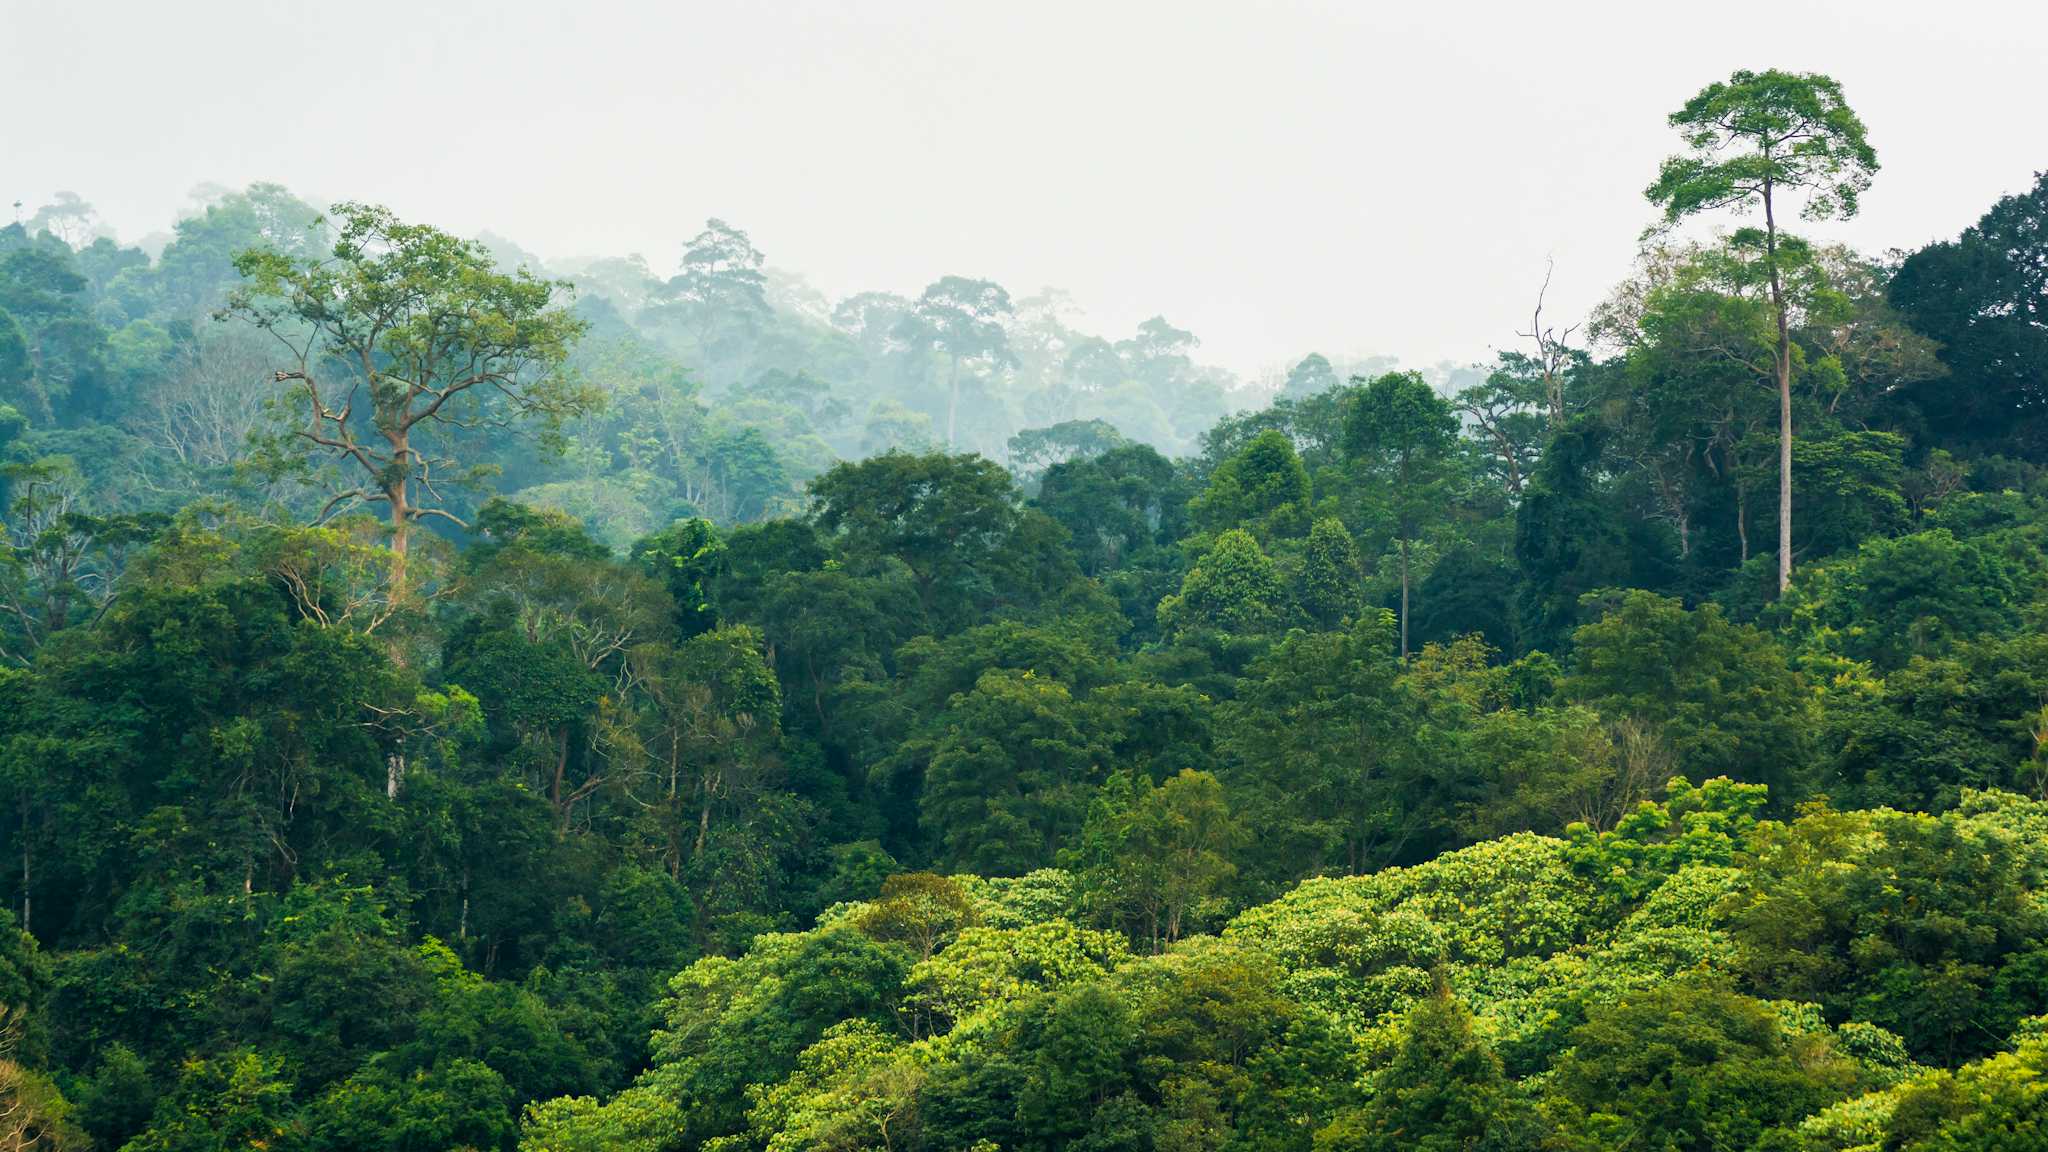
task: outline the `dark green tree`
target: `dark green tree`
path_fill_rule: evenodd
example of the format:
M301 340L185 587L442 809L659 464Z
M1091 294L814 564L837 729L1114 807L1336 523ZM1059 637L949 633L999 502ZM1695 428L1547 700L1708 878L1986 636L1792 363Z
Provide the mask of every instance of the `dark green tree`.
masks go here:
M1458 422L1451 406L1416 373L1387 373L1367 383L1350 408L1344 426L1345 452L1363 474L1368 500L1385 505L1399 552L1399 652L1404 660L1408 655L1411 588L1410 549L1415 537L1428 521L1441 517L1453 483Z

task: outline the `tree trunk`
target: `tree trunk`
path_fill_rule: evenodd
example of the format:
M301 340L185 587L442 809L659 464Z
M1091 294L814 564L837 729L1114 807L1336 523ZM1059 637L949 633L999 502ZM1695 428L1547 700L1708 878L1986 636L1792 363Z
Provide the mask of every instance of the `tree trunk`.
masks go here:
M1404 663L1408 657L1409 645L1410 570L1409 563L1409 542L1404 533L1399 543L1401 593L1400 608L1400 657Z
M550 802L556 809L559 826L565 831L568 824L568 813L563 801L563 788L565 781L567 761L569 757L569 732L566 725L559 729L556 738L556 753L552 779L549 790Z
M1739 556L1741 564L1746 564L1749 554L1749 542L1746 515L1746 489L1738 485L1736 492L1737 500L1737 530L1739 542Z
M679 790L681 733L672 722L669 727L670 741L668 789L667 787L669 837L668 856L671 879L679 881L681 862L683 858L682 801Z
M946 441L949 452L955 448L956 417L959 392L959 356L955 354L950 357L949 390L949 401L947 415Z
M708 838L708 831L715 792L712 780L707 775L701 787L700 794L701 800L696 837L692 852L692 860L702 857Z
M390 507L391 547L393 558L390 582L390 598L394 604L402 600L406 590L409 537L413 519L413 511L410 505L407 478L411 468L409 429L401 425L395 430L384 433L393 448L388 480L382 482L381 487Z
M1792 455L1793 436L1789 321L1776 254L1775 226L1771 186L1767 181L1763 190L1766 224L1767 258L1777 331L1776 378L1780 404L1779 439L1778 588L1781 595L1789 588L1792 570Z

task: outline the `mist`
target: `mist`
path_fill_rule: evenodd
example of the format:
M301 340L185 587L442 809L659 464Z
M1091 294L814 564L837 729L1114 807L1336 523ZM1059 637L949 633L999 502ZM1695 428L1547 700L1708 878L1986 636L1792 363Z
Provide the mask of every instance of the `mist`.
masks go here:
M1198 336L1203 359L1245 378L1276 380L1305 354L1393 356L1408 365L1469 362L1511 345L1553 260L1552 312L1581 317L1627 269L1649 214L1638 193L1669 144L1663 117L1704 76L1764 65L1834 74L1876 130L1887 169L1856 221L1816 233L1875 253L1951 234L1987 202L2026 183L2048 139L2032 119L2047 12L2004 3L1957 3L1931 24L1922 5L1740 2L1682 14L1624 4L1452 6L1049 4L1004 11L948 5L446 5L269 3L73 6L6 0L0 50L0 99L17 112L0 165L1 193L33 210L61 189L78 193L127 241L165 234L197 186L280 182L308 199L366 199L464 234L498 233L559 266L636 252L665 277L707 217L745 229L768 258L834 299L873 289L913 295L944 274L993 280L1020 298L1052 285L1070 292L1082 324L1116 338L1155 314Z

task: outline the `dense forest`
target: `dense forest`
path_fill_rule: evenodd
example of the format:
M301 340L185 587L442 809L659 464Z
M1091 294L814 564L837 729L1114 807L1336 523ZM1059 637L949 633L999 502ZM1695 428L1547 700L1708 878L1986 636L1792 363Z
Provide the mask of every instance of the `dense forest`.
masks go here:
M1864 125L1826 76L1737 72L1671 114L1675 155L1648 180L1640 261L1587 318L1534 314L1493 363L1418 371L1309 353L1280 381L1247 381L1199 363L1197 336L1157 317L1120 337L1080 332L1064 295L939 274L919 295L820 296L719 219L683 238L670 275L633 256L552 268L502 237L463 238L370 204L311 205L275 184L214 191L159 244L124 247L71 195L0 228L0 700L0 1137L5 1147L150 1152L1030 1150L2015 1152L2048 1144L2048 173L1921 249L1868 255L1802 238L1800 221L1854 215L1879 166Z

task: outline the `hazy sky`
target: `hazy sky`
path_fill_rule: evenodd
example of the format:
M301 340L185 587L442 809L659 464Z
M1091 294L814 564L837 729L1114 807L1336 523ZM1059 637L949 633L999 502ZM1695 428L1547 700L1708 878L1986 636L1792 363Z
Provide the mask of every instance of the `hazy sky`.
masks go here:
M0 0L0 203L74 189L130 238L167 227L195 184L277 180L310 197L368 199L466 234L491 229L549 258L639 251L663 274L707 215L745 227L771 260L835 295L870 287L912 292L942 273L994 277L1020 296L1048 283L1066 287L1109 336L1156 312L1201 336L1207 360L1252 373L1311 351L1393 353L1411 362L1476 358L1515 338L1549 255L1557 260L1553 312L1576 318L1624 272L1650 211L1640 192L1674 142L1663 117L1700 86L1741 66L1830 72L1868 124L1884 165L1860 220L1822 233L1877 251L1954 233L2048 162L2041 82L2048 4L2023 2L1407 3L1094 3L642 4L350 0L192 3Z

